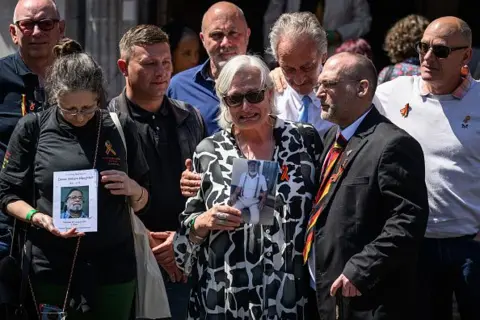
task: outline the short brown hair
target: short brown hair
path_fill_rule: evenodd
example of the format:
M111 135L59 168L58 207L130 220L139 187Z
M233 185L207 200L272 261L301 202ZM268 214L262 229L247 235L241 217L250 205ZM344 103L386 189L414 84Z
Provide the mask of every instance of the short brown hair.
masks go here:
M124 34L119 43L119 48L121 56L127 60L130 56L132 52L132 48L135 46L142 46L155 44L162 43L169 43L168 35L159 27L154 25L141 24L131 28Z
M424 32L430 22L427 18L419 15L412 14L405 17L396 22L388 32L385 38L384 48L392 63L398 63L403 61L408 58L417 57L418 55L415 48L416 43L421 40Z

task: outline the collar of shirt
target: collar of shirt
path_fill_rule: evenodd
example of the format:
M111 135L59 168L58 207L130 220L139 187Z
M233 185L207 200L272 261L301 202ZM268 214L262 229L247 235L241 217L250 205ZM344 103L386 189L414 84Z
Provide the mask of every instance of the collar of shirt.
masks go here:
M198 71L194 74L194 81L198 82L200 80L211 82L215 82L216 81L212 78L211 77L209 73L210 63L210 59L208 59L199 67Z
M248 171L247 173L247 177L251 179L254 179L258 177L259 176L258 172L254 174L256 175L252 176L251 175Z
M71 218L70 212L68 211L64 211L61 216L62 219L67 219ZM87 218L87 216L83 210L78 218Z
M163 101L159 109L155 112L148 111L142 108L138 105L126 97L127 103L131 106L131 110L133 118L136 119L151 119L153 115L157 115L166 116L169 114L169 109L166 97L164 97Z
M468 74L465 78L464 76L462 81L459 85L450 95L457 99L461 100L468 92L472 85L475 81L469 72ZM430 92L425 88L423 80L420 78L419 84L420 88L419 88L421 97L422 96L427 96L431 94L431 92Z
M348 142L355 133L361 123L370 111L372 108L371 106L365 113L350 125L347 127L343 129L340 129L340 132Z
M23 60L21 56L19 51L17 51L14 56L15 65L17 74L21 76L22 76L29 74L33 74L33 73L28 67Z
M294 104L295 107L299 110L302 106L302 99L305 95L300 94L293 89L288 83L285 91L289 93L298 101L299 101L299 104ZM314 108L320 109L321 103L320 101L313 90L312 88L312 91L307 95L309 96L311 100L311 104L310 105L316 107Z

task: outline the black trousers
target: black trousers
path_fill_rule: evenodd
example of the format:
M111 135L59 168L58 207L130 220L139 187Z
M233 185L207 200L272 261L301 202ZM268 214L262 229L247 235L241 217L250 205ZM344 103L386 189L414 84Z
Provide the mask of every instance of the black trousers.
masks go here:
M308 300L306 307L306 314L308 315L308 319L315 320L320 320L320 318L317 306L316 292L310 287L309 289Z

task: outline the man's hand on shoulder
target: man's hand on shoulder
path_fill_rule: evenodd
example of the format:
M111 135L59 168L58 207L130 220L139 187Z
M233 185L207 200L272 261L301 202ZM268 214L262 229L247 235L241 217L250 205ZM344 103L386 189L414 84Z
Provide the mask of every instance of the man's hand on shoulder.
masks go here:
M185 163L186 169L182 173L180 183L181 192L184 197L191 197L195 196L200 188L201 182L201 178L200 174L192 173L192 159L187 159Z
M283 73L280 67L276 68L270 72L270 77L271 77L274 84L275 91L279 93L283 93L283 92L287 87L287 82Z

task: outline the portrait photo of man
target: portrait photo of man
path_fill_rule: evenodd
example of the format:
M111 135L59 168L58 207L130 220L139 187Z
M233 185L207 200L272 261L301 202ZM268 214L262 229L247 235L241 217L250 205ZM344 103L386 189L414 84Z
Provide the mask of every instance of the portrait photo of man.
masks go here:
M89 218L88 213L85 207L85 202L84 191L79 188L71 188L68 192L64 200L64 204L63 209L61 213L61 219L68 219Z
M232 190L228 204L242 211L243 218L246 223L257 224L267 224L273 217L273 207L272 203L269 204L269 193L274 193L275 177L278 172L277 165L270 166L268 161L249 160L241 159L235 159L234 164L232 182ZM270 203L274 201L274 195L270 195Z

